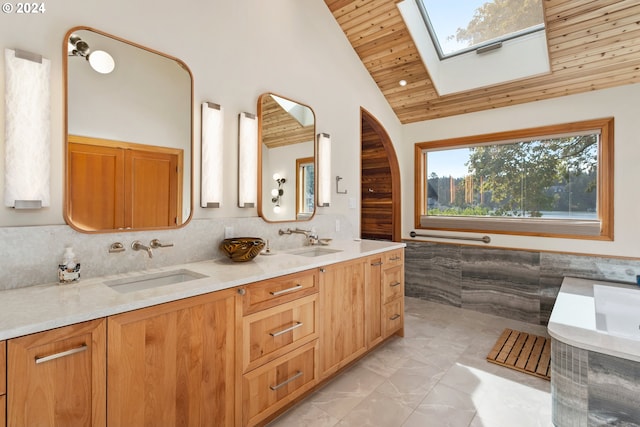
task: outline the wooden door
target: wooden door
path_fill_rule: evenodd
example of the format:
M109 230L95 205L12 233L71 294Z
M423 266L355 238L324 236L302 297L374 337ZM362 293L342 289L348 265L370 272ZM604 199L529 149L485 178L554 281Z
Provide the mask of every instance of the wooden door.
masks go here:
M397 157L389 136L379 122L365 110L361 108L361 237L369 239L400 241L401 225L400 209L401 205L400 194L400 175Z
M365 269L366 259L359 259L336 264L322 268L320 274L321 316L322 328L320 348L321 354L321 367L322 377L331 374L355 359L366 351L365 332Z
M179 218L178 204L180 188L178 177L180 173L178 156L172 153L158 152L131 149L126 151L125 158L125 211L128 215L127 222L134 228L173 227L182 222Z
M181 426L233 426L235 422L235 329L236 325L235 290L230 289L204 295L108 317L108 362L107 371L108 385L107 394L109 425L113 427L160 426L166 427Z
M105 230L120 229L125 227L124 194L124 151L115 147L83 144L69 141L68 145L67 214L74 224L86 230Z
M7 425L12 427L49 426L69 427L82 426L102 427L106 425L105 344L106 323L104 319L99 319L9 340L7 344L7 361L8 365L7 386Z

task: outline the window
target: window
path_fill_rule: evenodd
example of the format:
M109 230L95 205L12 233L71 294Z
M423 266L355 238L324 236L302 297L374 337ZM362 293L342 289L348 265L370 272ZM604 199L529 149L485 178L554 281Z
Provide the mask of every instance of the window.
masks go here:
M308 219L313 215L315 203L314 198L315 188L314 157L310 157L308 158L304 158L296 159L297 176L296 183L296 195L297 219Z
M416 228L511 234L613 240L613 118L477 136L420 143L416 144L416 223Z
M430 36L438 52L440 59L477 49L483 46L491 45L544 29L544 21L542 0L505 0L485 1L481 0L463 1L417 0L419 8L428 30Z

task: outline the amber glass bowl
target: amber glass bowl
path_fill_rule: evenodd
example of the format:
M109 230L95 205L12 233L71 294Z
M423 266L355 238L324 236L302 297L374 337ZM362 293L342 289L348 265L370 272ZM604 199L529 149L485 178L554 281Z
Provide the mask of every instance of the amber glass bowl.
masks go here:
M247 237L240 237L236 238L231 238L225 239L220 243L220 248L232 261L239 262L243 262L252 260L261 252L265 245L265 243L261 238Z

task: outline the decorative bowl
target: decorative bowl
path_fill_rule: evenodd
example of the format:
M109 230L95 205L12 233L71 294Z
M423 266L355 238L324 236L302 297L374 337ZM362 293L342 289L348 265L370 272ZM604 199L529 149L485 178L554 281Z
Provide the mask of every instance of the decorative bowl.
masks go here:
M239 237L235 238L224 239L220 244L220 248L232 261L239 262L243 262L252 260L261 252L265 245L265 241L260 238L248 237Z

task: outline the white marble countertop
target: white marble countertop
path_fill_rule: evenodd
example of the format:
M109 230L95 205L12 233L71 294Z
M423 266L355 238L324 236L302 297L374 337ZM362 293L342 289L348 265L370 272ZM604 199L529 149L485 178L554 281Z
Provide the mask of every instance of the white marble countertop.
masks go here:
M235 263L228 259L218 259L187 264L173 265L167 267L105 277L82 279L79 283L63 285L48 284L0 292L0 340L16 337L141 308L233 287L271 278L404 247L404 243L363 240L346 241L334 240L331 245L320 247L341 250L334 253L313 257L290 254L296 250L283 251L269 256L260 255L250 262ZM121 293L104 284L105 281L134 277L143 274L166 272L185 269L202 274L208 277L180 283L127 293Z
M640 341L625 338L607 334L596 329L596 321L593 285L600 285L629 288L633 288L635 286L611 282L565 277L553 309L548 326L548 332L553 338L573 346L584 349L640 362Z

